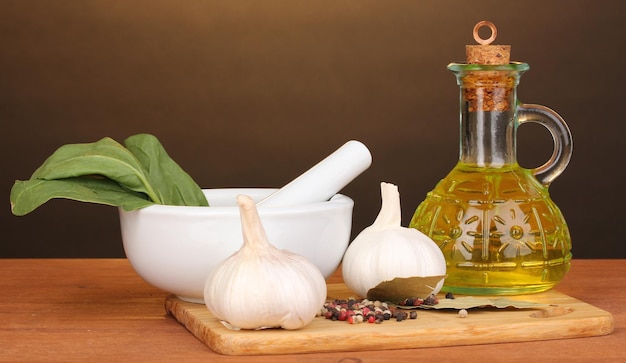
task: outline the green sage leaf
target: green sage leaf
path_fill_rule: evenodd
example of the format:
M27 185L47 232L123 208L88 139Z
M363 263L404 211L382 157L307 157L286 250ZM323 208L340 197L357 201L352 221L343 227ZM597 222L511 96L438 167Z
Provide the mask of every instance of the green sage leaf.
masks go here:
M150 197L155 203L162 204L161 200L148 181L139 160L123 146L111 138L106 137L94 143L70 144L64 145L57 149L32 175L31 179L55 180L90 175L102 175L133 191L144 193Z
M94 143L72 144L61 146L37 169L28 181L16 181L11 191L11 209L14 215L25 215L53 198L62 198L121 207L126 210L134 210L154 204L201 206L209 206L201 189L181 167L171 159L156 137L148 134L137 134L126 139L127 148L110 138L106 137Z
M124 142L125 147L132 153L142 166L147 179L157 194L162 204L173 205L202 206L209 206L206 198L201 189L196 183L168 154L160 142L155 136L148 134L138 134L127 138Z
M96 203L120 207L128 211L145 207L154 204L144 194L131 191L122 187L118 183L103 177L76 177L57 180L47 180L35 179L24 181L16 181L10 195L12 213L18 216L26 215L46 202L54 198L62 198L85 202Z

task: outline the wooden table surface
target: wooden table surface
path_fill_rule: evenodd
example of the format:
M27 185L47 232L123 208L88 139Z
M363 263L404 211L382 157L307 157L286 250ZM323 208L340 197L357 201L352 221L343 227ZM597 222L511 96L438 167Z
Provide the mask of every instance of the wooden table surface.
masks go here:
M530 342L432 348L248 357L226 356L214 353L164 311L164 301L168 293L150 286L136 274L126 259L0 259L0 361L22 361L26 362L49 361L125 361L148 362L172 361L191 362L362 362L407 361L436 362L508 361L541 362L549 361L586 362L626 362L626 260L574 260L571 270L556 290L610 312L614 316L615 330L608 336ZM341 282L341 275L337 272L328 282Z

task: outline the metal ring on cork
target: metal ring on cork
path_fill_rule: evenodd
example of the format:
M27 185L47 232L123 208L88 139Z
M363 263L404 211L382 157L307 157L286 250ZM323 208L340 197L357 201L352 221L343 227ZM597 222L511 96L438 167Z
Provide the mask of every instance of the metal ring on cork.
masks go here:
M466 58L468 64L499 65L508 64L510 61L510 55L511 45L495 45L491 44L496 38L497 34L497 30L494 24L489 21L484 20L479 22L474 26L473 33L473 37L478 44L470 45L466 45ZM481 38L478 31L484 27L488 27L491 32L491 36L486 39Z
M473 30L473 36L476 42L482 45L488 45L492 43L496 38L497 34L497 30L495 26L492 22L483 20L483 21L478 22L475 26ZM482 39L478 32L481 28L485 26L489 28L491 32L491 36L487 39Z

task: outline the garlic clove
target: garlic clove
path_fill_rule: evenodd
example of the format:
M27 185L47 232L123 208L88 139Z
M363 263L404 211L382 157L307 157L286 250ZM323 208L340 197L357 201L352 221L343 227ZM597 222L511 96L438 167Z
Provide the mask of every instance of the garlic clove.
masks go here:
M437 245L427 236L416 229L401 227L401 212L399 191L396 185L383 182L381 186L381 209L374 223L359 233L349 246L343 258L342 267L343 278L347 286L362 297L367 297L368 291L385 281L390 281L396 278L442 276L446 275L446 263L443 254ZM437 294L443 285L443 279L432 289L431 293ZM423 299L427 296L415 296Z
M204 291L205 304L210 312L233 329L261 329L270 328L299 329L305 326L313 320L326 299L327 290L325 280L317 267L303 257L289 251L276 249L268 240L253 200L247 196L239 195L237 199L240 209L244 242L239 250L221 263L207 278Z

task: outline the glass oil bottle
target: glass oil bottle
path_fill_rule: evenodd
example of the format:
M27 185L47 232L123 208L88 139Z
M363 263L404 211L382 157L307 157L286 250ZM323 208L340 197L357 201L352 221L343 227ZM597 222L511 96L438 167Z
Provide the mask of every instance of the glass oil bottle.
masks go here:
M474 29L474 37L479 44L466 46L467 63L451 63L447 68L455 74L460 91L460 150L458 163L429 193L416 210L410 224L430 237L441 247L447 262L447 276L443 290L456 293L482 295L506 295L531 293L545 291L555 286L569 270L572 256L570 235L564 216L548 194L549 184L563 172L570 160L572 151L572 138L568 126L556 112L544 106L524 104L517 100L517 86L521 75L530 68L527 63L510 62L510 46L490 45L496 34L495 26L489 22L479 22ZM549 130L554 141L554 149L551 159L536 169L525 169L518 164L516 154L516 134L518 126L528 122L539 123ZM478 34L478 30L485 25L491 29L491 39L483 40Z

